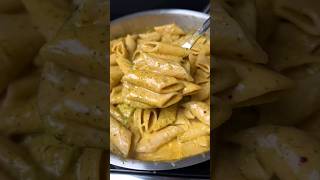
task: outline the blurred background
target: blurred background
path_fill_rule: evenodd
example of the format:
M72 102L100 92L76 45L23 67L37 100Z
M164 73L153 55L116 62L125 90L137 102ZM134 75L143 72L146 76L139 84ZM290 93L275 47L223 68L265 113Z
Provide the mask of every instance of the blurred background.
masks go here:
M205 7L209 4L210 0L110 0L110 19L112 20L120 17L126 15L136 12L147 10L156 9L166 9L170 8L188 9L198 11L203 11Z

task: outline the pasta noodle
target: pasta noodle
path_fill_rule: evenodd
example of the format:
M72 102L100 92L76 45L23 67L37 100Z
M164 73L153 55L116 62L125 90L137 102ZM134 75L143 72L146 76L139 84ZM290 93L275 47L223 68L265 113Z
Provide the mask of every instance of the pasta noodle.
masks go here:
M130 150L131 140L131 132L124 127L118 122L115 119L111 118L110 119L110 136L111 141L120 151L125 157L128 156L129 150Z
M32 179L36 179L41 177L41 175L37 173L37 169L38 170L33 162L28 161L28 156L27 158L22 150L21 152L20 146L17 145L13 143L9 140L4 137L1 137L0 142L0 155L1 159L0 163L2 168L6 171L12 176L17 179L25 179L23 178ZM15 162L16 163L11 163L11 162Z
M145 70L159 74L178 78L179 79L184 79L190 81L194 80L193 79L189 73L187 71L182 65L182 64L177 62L171 61L171 62L164 59L161 59L145 53L141 53L141 57L138 58L134 60L134 64L133 68L140 70L147 69Z
M137 86L141 86L158 93L166 93L175 92L180 90L183 88L183 84L178 80L176 78L167 76L159 75L154 73L136 70L133 70L123 76L122 81L130 83Z
M182 99L182 97L181 93L175 92L174 92L163 94L156 93L152 91L146 89L142 87L135 86L128 83L127 82L124 86L122 93L125 99L127 99L132 101L136 101L141 103L148 104L150 107L161 108L167 107L176 103Z
M35 160L47 173L51 174L56 177L60 177L61 176L67 171L69 167L72 163L73 158L78 155L78 149L67 145L61 144L60 145L59 141L52 136L44 135L32 135L34 136L30 136L24 140L23 145L26 146L31 153L31 155ZM61 159L60 163L56 163L54 162L55 158L54 156L59 156Z
M79 159L77 169L77 176L78 176L80 180L91 179L99 179L100 177L100 171L99 171L102 155L102 151L100 150L95 149L91 149L87 148L89 149L85 149L83 153Z
M46 39L47 40L48 40L52 39L57 32L61 27L63 24L71 14L72 11L71 4L65 1L61 0L53 1L47 0L43 1L35 0L22 0L23 3L26 8L30 14L33 22L39 29L39 31L43 34Z
M138 34L128 34L116 39L111 40L110 45L111 54L110 55L110 105L111 103L110 113L112 121L109 127L120 134L111 135L111 152L115 154L126 158L147 161L170 161L179 160L191 156L206 152L210 149L210 115L209 110L210 104L209 100L210 94L210 45L207 37L200 37L192 49L185 49L181 47L182 43L186 41L190 34L186 33L177 24L166 24L154 27L151 31ZM121 137L129 137L129 132L131 133L130 140L122 140L127 146L130 142L132 146L120 147L119 142ZM126 128L125 132L119 132L120 127Z
M184 107L188 109L196 118L205 124L208 124L206 125L210 126L210 108L208 104L201 102L192 101L185 104L184 103Z
M301 3L301 1L294 1L280 0L275 3L275 13L281 17L288 19L288 20L302 29L307 33L315 35L320 35L320 26L319 21L320 19L318 9L320 6L319 2L315 1L306 1L305 3Z
M143 153L153 152L159 147L164 144L167 143L176 137L182 130L178 127L173 126L169 126L165 128L152 134L149 136L143 137L139 142L136 148L136 151L139 152L145 152Z
M212 11L215 19L213 26L216 28L213 35L213 42L220 45L213 46L213 53L225 54L247 60L252 62L261 63L267 63L268 59L266 54L249 33L247 32L246 27L241 27L239 23L230 16L222 6L220 3L214 2L213 5L214 11Z
M7 85L21 74L28 66L36 55L38 50L42 45L44 41L40 33L36 31L30 21L28 14L24 13L10 15L8 14L0 14L0 21L2 29L0 33L0 37L1 41L0 46L0 54L1 58L0 63L1 63L0 72L0 92L3 92Z

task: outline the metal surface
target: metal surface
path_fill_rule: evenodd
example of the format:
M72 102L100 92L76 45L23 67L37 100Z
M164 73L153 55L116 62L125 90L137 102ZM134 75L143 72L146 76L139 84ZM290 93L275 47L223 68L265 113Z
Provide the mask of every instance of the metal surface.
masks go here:
M208 29L210 28L210 24L211 18L209 17L195 33L182 45L182 47L187 49L191 49L193 46L201 36L205 34Z
M111 22L110 29L110 38L112 39L129 34L142 32L151 29L155 26L172 23L176 23L186 31L194 31L203 24L204 21L209 18L209 15L207 14L195 11L178 9L170 9L168 10L156 10L146 11L122 17Z
M176 169L186 167L200 163L206 161L210 159L210 153L208 152L206 153L200 154L195 156L189 157L181 160L169 162L150 162L137 160L129 159L124 159L121 157L111 154L110 155L110 162L111 164L116 166L130 169L141 170L155 170L153 171L165 170Z
M113 173L111 174L110 175L110 179L113 180L146 180L185 180L186 178L178 177L159 176L142 175L136 174L127 174L117 173ZM187 178L188 180L203 180L205 179L193 178Z
M189 10L175 9L171 9L169 10L154 10L137 13L117 19L111 22L110 29L110 38L112 39L129 34L137 33L152 29L152 27L171 23L175 23L187 31L194 31L201 26L204 21L209 18L209 15L199 12ZM194 165L208 160L210 159L210 153L206 151L206 153L183 159L178 161L172 162L150 162L128 159L124 159L116 155L110 154L110 163L116 166L130 169L141 170L152 170L156 171L161 170L168 170L181 168ZM206 33L209 35L209 32Z

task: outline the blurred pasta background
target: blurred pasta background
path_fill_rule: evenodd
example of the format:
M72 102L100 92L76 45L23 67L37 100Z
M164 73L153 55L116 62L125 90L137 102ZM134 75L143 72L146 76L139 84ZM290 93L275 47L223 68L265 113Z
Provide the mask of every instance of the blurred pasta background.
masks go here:
M50 179L106 179L106 151L109 145L106 118L106 111L108 99L107 94L107 61L106 63L108 5L106 0L0 0L0 7L0 142L0 179L19 179L23 180Z
M214 20L213 47L214 59L212 92L213 90L214 108L213 116L217 141L216 145L214 179L251 180L294 180L320 179L320 145L319 132L320 118L319 114L320 96L320 59L319 55L320 15L320 1L312 0L215 0L212 5L212 13Z

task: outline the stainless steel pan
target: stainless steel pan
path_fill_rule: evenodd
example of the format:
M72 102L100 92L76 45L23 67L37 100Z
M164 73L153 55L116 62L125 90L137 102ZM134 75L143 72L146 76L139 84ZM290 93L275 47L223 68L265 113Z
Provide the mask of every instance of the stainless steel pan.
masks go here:
M150 29L155 26L171 23L175 23L182 27L185 31L193 31L200 27L205 20L209 17L209 15L199 12L189 10L175 9L171 9L169 10L154 10L137 13L120 18L115 20L111 22L110 29L110 38L112 39L132 33L138 33ZM178 161L172 162L150 162L128 159L124 159L115 155L111 154L110 157L110 163L113 165L125 168L133 169L138 170L167 170L181 168L193 165L209 160L211 155L207 151L206 153L183 159Z

